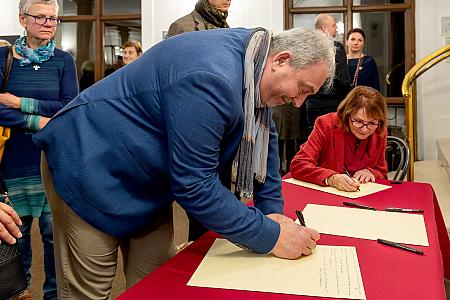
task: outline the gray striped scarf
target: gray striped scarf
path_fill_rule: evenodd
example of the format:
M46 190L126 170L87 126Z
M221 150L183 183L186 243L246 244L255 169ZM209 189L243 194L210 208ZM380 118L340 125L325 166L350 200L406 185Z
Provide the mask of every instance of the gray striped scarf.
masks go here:
M236 183L235 190L239 192L241 198L250 198L253 193L253 181L255 177L260 183L264 183L266 177L269 139L269 118L270 110L261 103L259 85L268 54L271 37L269 31L263 28L256 28L251 34L247 43L244 65L244 84L245 88L244 105L244 131L237 154L233 162L232 175L232 181Z

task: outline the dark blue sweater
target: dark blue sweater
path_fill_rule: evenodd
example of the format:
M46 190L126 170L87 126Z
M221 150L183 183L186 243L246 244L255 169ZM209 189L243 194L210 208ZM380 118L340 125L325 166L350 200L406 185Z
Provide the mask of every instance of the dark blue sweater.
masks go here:
M380 84L379 80L378 69L375 60L370 56L364 56L362 65L358 75L356 86L367 86L371 87L375 89L380 90ZM358 57L353 59L348 59L348 64L350 79L350 83L353 83L354 77L358 63ZM351 86L353 89L355 86Z
M45 151L56 191L81 218L100 230L114 236L128 237L150 222L153 217L176 200L183 208L206 226L233 241L259 252L269 252L279 237L280 226L263 214L281 213L283 209L277 140L273 121L271 125L267 178L265 184L256 184L254 196L255 207L248 207L238 200L223 182L239 146L244 126L243 99L243 63L247 40L251 31L244 29L217 29L182 34L165 40L151 48L139 58L84 91L54 117L42 131L33 138Z
M54 56L47 61L39 65L38 71L34 69L35 63L20 67L18 59L14 59L6 91L18 97L32 98L32 111L25 113L18 109L13 109L0 104L0 125L12 128L11 136L6 145L1 165L1 170L5 179L40 175L40 151L32 140L33 128L31 120L37 116L51 117L73 99L78 94L78 85L74 60L70 54L55 48ZM6 58L9 50L3 46L0 50L0 82L3 81Z

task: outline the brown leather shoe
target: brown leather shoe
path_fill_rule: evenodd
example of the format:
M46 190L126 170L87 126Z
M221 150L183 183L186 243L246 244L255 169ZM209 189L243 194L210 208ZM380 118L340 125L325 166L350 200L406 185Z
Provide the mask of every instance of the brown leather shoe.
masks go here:
M29 290L30 289L25 289L25 290L21 292L21 293L16 296L10 299L13 300L32 300L31 294Z

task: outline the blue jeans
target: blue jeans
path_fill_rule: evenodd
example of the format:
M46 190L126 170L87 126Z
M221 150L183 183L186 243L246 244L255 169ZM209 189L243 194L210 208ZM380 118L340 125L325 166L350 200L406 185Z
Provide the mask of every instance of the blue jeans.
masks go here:
M44 300L56 300L57 298L56 276L55 271L54 253L53 244L53 235L52 218L51 213L42 213L38 220L39 222L40 233L44 247L44 261L45 281L43 286ZM33 216L21 216L22 224L20 228L23 236L18 241L21 248L21 254L22 262L28 286L30 284L31 274L30 270L32 258L31 235L31 229L33 220Z

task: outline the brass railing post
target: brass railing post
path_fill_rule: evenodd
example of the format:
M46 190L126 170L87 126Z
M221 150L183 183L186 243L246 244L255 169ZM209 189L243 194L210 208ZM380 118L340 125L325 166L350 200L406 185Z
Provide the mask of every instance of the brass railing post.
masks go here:
M404 98L405 104L406 130L407 141L410 147L410 160L408 176L408 180L413 181L414 179L414 163L416 156L416 123L416 113L414 103L414 99L416 99L414 84L417 78L427 71L436 64L450 56L450 45L447 45L424 58L410 69L407 73L402 83L402 93Z

